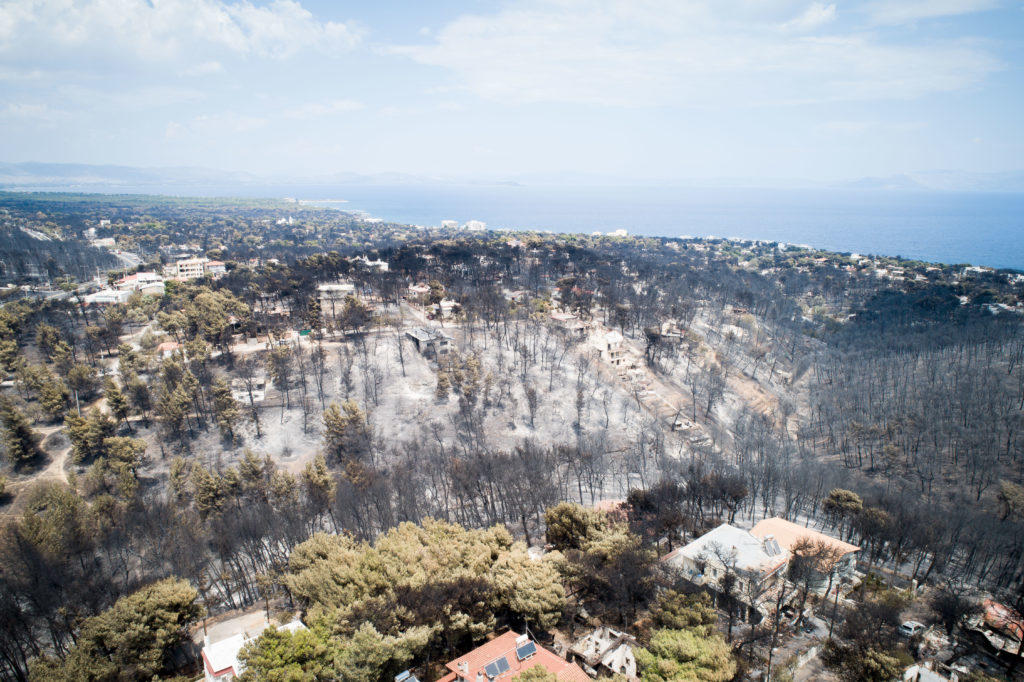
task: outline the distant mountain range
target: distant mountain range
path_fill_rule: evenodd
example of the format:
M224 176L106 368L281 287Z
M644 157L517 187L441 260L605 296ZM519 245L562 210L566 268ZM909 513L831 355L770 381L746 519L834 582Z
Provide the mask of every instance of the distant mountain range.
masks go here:
M225 171L200 167L135 167L129 166L24 162L20 163L0 163L0 188L17 189L71 189L115 191L120 187L142 188L149 187L156 189L162 187L186 188L212 185L227 186L334 184L345 185L366 184L377 184L381 185L442 183L443 179L396 173L362 174L347 172L300 178L264 176L245 172Z
M255 181L256 177L250 174L227 172L197 167L178 167L144 168L126 166L27 162L23 163L0 163L0 186L16 187L27 186L52 186L57 187L98 185L115 187L119 185L198 184L213 182L234 182L243 183Z
M905 174L878 178L874 177L864 178L842 184L846 187L868 189L904 190L960 191L971 192L1000 192L1017 193L1024 192L1024 170L993 173L971 173L959 171L940 170L935 171Z
M737 187L845 189L879 190L993 192L1024 193L1024 170L993 173L975 173L943 170L912 173L885 177L868 177L842 182L826 182L796 179L759 181L752 178L693 179L676 181L631 179L626 181L599 175L572 173L523 174L510 179L499 178L467 180L398 173L363 174L346 172L297 178L267 176L244 172L224 171L200 167L134 167L130 166L25 162L21 163L0 163L0 189L90 191L115 192L121 189L127 192L150 191L157 193L168 190L187 192L190 187L200 188L214 186L225 190L272 186L279 187L313 185L431 185L458 184L570 186L671 185L702 187Z

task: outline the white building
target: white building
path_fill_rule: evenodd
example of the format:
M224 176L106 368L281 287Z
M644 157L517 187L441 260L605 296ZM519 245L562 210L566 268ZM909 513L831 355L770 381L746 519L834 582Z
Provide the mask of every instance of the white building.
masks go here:
M250 394L249 387L244 380L238 379L234 379L231 383L231 389L232 397L241 404L248 404L250 401ZM252 391L252 402L256 403L265 401L266 387L266 383L264 379L258 378L253 380Z
M389 272L389 265L387 261L381 260L370 260L367 256L363 255L353 259L362 263L368 270L375 270L379 272Z
M486 230L486 223L482 221L476 220L470 220L465 223L464 228L469 231L482 231Z
M343 310L345 299L349 296L355 294L355 287L353 283L340 282L338 283L328 283L317 285L318 295L321 311L321 315L326 319L334 319Z
M165 284L163 278L159 275L153 272L140 272L135 274L123 277L115 282L115 286L118 290L131 292L138 291L146 295L153 295L162 296L165 291Z
M692 583L718 590L724 577L730 572L737 579L732 591L735 597L752 608L758 608L757 598L769 592L778 580L783 579L783 574L791 555L770 536L761 539L744 530L725 523L688 544L671 552L662 559L665 563L680 570L684 578Z
M441 227L445 229L458 229L458 221L454 220L441 220Z
M204 275L204 267L207 259L198 257L179 260L174 264L174 276L184 280L200 278Z
M430 293L430 288L427 284L421 283L409 285L408 290L409 295L414 297L423 296Z
M207 275L215 279L226 273L225 263L203 257L194 257L179 260L164 268L164 275L182 281L200 278Z
M550 313L550 319L556 323L574 334L580 335L584 335L587 329L587 325L580 320L575 314L567 311L561 311L555 310Z
M86 305L98 305L96 306L111 305L127 302L132 292L107 288L105 288L84 297L84 301Z
M626 350L623 344L624 339L620 333L613 330L604 332L600 332L591 337L591 344L599 353L602 361L614 367L622 367L628 363L628 359Z
M454 349L454 339L442 330L415 328L405 333L413 342L420 353L427 357L439 359L448 355Z
M445 298L433 306L434 315L438 315L443 319L447 319L451 317L459 303L453 300Z
M205 678L206 682L227 682L237 679L245 670L244 665L238 660L238 656L244 646L259 637L270 624L266 624L253 634L242 632L215 643L206 642L202 650ZM305 629L305 625L297 619L287 624L280 626L278 630L293 632Z

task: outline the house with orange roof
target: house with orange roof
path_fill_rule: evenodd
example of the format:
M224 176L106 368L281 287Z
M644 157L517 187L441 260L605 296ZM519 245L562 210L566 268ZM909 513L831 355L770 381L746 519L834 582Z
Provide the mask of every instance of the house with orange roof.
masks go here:
M495 680L513 680L526 671L536 667L542 667L554 675L561 682L590 682L591 678L575 663L570 663L552 652L538 645L526 635L521 635L513 631L508 631L445 665L450 671L437 682L491 682Z
M156 348L157 356L162 359L166 359L171 357L182 348L181 344L173 341L166 341L159 344Z
M838 578L853 578L860 547L832 537L826 534L779 517L774 517L760 521L751 529L750 534L762 540L772 539L783 548L792 553L796 547L807 542L825 545L832 548L841 557L834 568L833 582ZM819 579L812 582L812 589L819 590L827 588L829 582L827 573L822 573Z

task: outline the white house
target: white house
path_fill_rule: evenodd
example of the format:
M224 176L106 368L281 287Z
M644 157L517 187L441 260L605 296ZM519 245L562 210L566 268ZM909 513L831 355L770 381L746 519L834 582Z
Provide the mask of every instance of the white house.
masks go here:
M594 335L591 339L591 344L599 353L602 361L614 367L620 367L626 365L628 362L627 352L623 344L623 337L618 331L611 330L604 332L600 332Z
M84 297L84 301L86 305L96 305L101 306L106 305L110 305L127 302L131 292L114 289L105 288Z
M242 632L215 643L206 642L202 650L205 678L206 682L228 682L237 678L244 672L245 667L238 659L239 654L245 645L255 640L269 626L269 622L253 634ZM304 625L300 620L295 620L276 629L291 632L306 629Z
M441 359L454 349L454 338L443 331L423 328L415 328L405 333L413 342L419 352L425 356Z
M343 282L336 283L325 283L317 286L318 295L321 311L321 315L326 319L335 319L342 310L344 306L345 299L349 296L355 294L355 287L353 283Z
M115 282L115 286L118 290L131 292L138 291L144 294L162 296L165 291L165 286L163 278L159 275L153 272L140 272L123 277Z
M208 260L204 265L204 273L214 278L221 276L226 274L226 266L224 262L215 260Z
M379 272L389 272L389 266L388 262L380 259L374 260L370 260L367 256L363 255L353 259L360 262L369 270L375 270Z
M550 319L562 327L576 335L583 336L589 327L573 313L566 311L556 311L550 312Z
M685 578L692 583L720 591L723 578L730 572L736 579L732 595L751 608L759 608L757 597L766 594L783 575L791 555L770 536L760 540L749 532L727 524L723 524L688 544L671 552L662 559L665 563L680 570Z
M216 279L226 273L226 266L224 262L201 257L195 257L177 260L174 264L169 265L164 268L164 274L169 277L173 277L179 280L187 280L196 279L208 275Z
M455 309L460 304L453 300L445 298L438 303L434 305L434 313L443 319L447 319L451 317Z
M178 260L174 265L170 267L173 276L183 280L201 278L204 274L204 267L207 261L206 258L197 257Z
M408 286L408 295L414 297L424 296L430 292L430 287L426 284L422 283L419 283Z

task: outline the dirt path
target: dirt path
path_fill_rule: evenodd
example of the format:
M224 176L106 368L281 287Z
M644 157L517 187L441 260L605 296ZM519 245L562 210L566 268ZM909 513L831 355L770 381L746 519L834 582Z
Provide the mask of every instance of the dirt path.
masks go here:
M8 504L0 507L0 517L19 517L27 502L27 493L37 482L52 481L58 481L66 484L70 484L67 473L66 466L72 449L70 445L55 453L44 450L48 456L48 461L42 469L13 481L7 484L6 495L14 499ZM62 429L64 425L49 425L35 430L42 435L40 442L44 442L52 435Z

